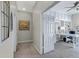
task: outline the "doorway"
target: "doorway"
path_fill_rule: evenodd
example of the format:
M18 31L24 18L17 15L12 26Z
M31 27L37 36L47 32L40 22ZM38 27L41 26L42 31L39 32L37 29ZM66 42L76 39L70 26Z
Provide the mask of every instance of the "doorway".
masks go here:
M77 17L78 17L79 14L78 14L74 12L72 13L74 14L71 13L72 11L73 10L67 11L68 7L67 9L64 8L70 6L67 4L71 4L71 6L73 2L74 4L74 1L70 2L65 2L63 1L53 7L49 9L51 10L47 11L46 15L45 13L44 16L44 20L43 18L44 22L43 20L44 24L44 27L43 25L44 29L43 28L44 36L44 41L43 39L44 47L44 53L46 53L52 50L54 50L54 45L56 41L62 41L60 42L56 42L59 43L58 46L59 48L59 44L61 44L60 46L64 47L62 45L66 44L65 45L68 47L69 46L70 47L74 46L73 47L77 45L73 42L77 42L75 43L79 42L76 40L79 39L79 37L78 37L74 36L78 39L73 40L75 39L70 38L71 36L74 37L71 35L75 35L69 32L71 31L75 32L74 31L76 32L74 33L78 33L79 27L78 29L79 24L77 24L78 21ZM66 38L66 42L68 40L69 43L64 42L63 39L64 38ZM59 38L56 38L57 35ZM73 11L75 9L74 7ZM53 15L54 14L54 16L50 16ZM76 19L77 21L77 22L75 21ZM63 5L64 3L64 7ZM76 35L78 34L74 34ZM79 34L77 35L79 36ZM56 13L53 13L54 12ZM56 25L58 26L55 26Z

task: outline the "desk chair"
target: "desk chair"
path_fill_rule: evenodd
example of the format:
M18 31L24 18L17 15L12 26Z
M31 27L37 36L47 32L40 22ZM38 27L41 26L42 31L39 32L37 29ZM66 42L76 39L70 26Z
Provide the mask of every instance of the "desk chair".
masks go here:
M66 39L66 42L69 43L69 42L73 43L73 37L72 36L68 36ZM75 31L69 31L69 34L75 34Z

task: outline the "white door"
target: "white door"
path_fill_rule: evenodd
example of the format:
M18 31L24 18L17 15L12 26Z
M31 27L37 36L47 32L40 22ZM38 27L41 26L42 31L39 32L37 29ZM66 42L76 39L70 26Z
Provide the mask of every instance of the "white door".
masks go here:
M54 17L44 15L44 20L43 18L44 22L44 29L43 27L44 31L44 41L43 39L44 45L44 53L50 52L50 51L54 50L55 37L55 33L54 22Z

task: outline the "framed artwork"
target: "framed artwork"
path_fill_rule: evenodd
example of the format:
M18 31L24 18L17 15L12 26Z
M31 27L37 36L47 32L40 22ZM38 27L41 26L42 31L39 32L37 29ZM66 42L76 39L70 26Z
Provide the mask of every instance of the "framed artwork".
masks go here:
M30 28L29 24L30 25L29 22L29 21L24 20L20 20L19 23L19 30L29 30L29 26Z

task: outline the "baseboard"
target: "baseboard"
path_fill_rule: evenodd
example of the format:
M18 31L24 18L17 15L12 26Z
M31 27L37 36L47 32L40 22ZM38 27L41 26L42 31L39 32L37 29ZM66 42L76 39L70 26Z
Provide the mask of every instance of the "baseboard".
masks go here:
M33 44L33 46L39 54L41 54L38 48Z
M24 43L33 42L33 40L28 40L24 41L18 41L18 43Z

